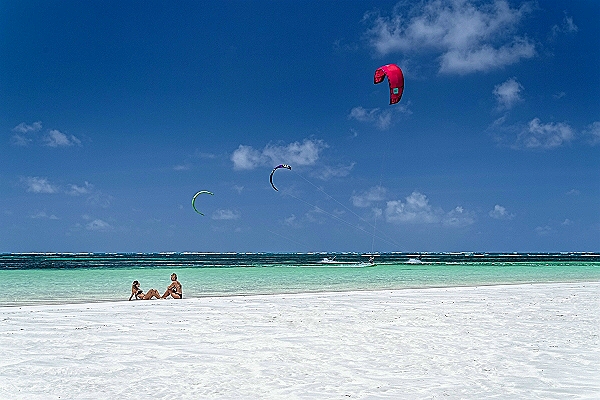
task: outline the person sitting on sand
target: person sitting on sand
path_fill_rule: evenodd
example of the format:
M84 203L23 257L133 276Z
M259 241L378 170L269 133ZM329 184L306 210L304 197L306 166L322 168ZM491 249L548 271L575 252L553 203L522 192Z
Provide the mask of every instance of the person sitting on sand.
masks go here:
M165 292L162 297L163 299L168 297L169 296L173 297L175 299L181 299L182 297L182 287L181 283L177 280L177 275L174 273L171 274L171 279L172 283L168 286L166 291Z
M155 289L151 289L146 293L144 294L142 290L139 288L140 284L136 279L132 284L131 294L129 300L132 300L132 298L143 300L148 300L153 298L160 299L160 293Z

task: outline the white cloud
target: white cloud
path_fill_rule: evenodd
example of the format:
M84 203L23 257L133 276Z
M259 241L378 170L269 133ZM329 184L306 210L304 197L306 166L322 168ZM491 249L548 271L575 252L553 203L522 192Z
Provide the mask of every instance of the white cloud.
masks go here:
M326 166L318 173L318 178L323 180L327 180L332 178L348 176L355 165L355 163L352 163L348 165L341 165L336 167Z
M211 218L214 220L236 220L241 218L241 214L240 212L236 210L222 209L218 209L213 213Z
M502 83L494 87L493 93L497 100L499 109L510 109L513 105L522 100L520 93L523 89L523 86L513 77Z
M261 153L250 146L241 145L232 153L231 159L234 164L234 169L239 170L244 170L253 169L262 164L264 164Z
M348 116L348 119L353 119L360 122L374 124L379 130L387 130L392 124L394 114L413 114L404 103L403 104L395 105L391 108L383 110L380 108L369 109L359 106L352 108Z
M16 134L12 136L11 141L12 144L18 146L27 146L32 140L25 135L31 132L36 132L42 129L41 121L37 121L30 125L23 122L18 125L12 129Z
M506 121L506 115L491 123L487 130L499 146L507 146L519 150L525 149L546 150L554 149L567 144L576 139L576 132L569 124L561 122L556 123L552 122L546 123L542 123L539 118L534 118L526 124L522 124L503 125ZM582 133L588 137L590 144L594 145L596 136L600 137L600 133L594 131L594 129L600 129L600 124L596 125L592 124L585 130Z
M454 73L465 74L482 71L487 71L518 62L522 58L530 58L535 55L534 46L525 39L520 39L509 45L503 46L499 49L495 49L491 46L485 45L476 50L452 50L443 55L441 65L440 72L445 73Z
M233 190L234 190L239 194L241 194L244 189L244 186L242 185L235 185L233 186Z
M596 145L600 144L600 121L595 121L586 128L583 132L589 139L589 141L591 145Z
M93 185L86 181L85 181L83 186L79 186L74 184L69 184L70 189L65 192L70 195L75 196L90 194L92 191L94 187Z
M299 227L300 225L300 224L297 220L296 216L293 213L291 216L284 218L283 223L285 225L292 227Z
M524 58L532 58L535 54L535 44L524 36L519 36L514 33L530 9L529 3L525 3L519 8L511 8L506 0L496 0L487 4L466 0L434 0L425 4L421 2L411 3L400 3L394 10L391 17L383 17L375 13L367 14L364 20L372 20L372 27L366 32L371 45L381 56L400 51L405 54L434 53L439 55L439 72L464 74L480 71L486 71L515 63Z
M306 218L309 222L313 223L317 223L320 224L324 222L324 217L327 215L331 216L334 215L326 212L321 208L317 206L313 206L310 210L305 213Z
M515 215L508 212L505 207L504 207L500 205L495 205L493 210L492 210L488 213L491 218L502 220L510 219L514 218Z
M100 191L93 191L86 199L86 204L96 207L107 208L111 205L113 198L112 196L105 194Z
M286 146L277 146L269 145L263 150L263 154L276 163L283 162L289 164L302 166L307 165L313 165L319 157L319 153L325 148L328 147L320 140L311 140L305 139L302 143L296 142L290 144Z
M108 231L113 229L113 227L108 223L100 219L94 219L94 220L86 224L86 228L87 230L96 231Z
M96 207L107 208L111 205L113 198L112 196L104 194L99 190L95 189L94 185L86 181L85 181L83 185L81 186L74 184L70 184L68 189L64 191L67 194L73 196L86 196L86 204Z
M405 202L398 200L388 201L385 212L386 221L392 223L432 224L436 224L451 227L462 227L471 225L475 222L475 218L472 212L470 212L459 206L446 213L440 208L435 208L429 204L429 201L425 195L415 191L410 196L406 197Z
M549 226L548 225L544 226L539 226L535 228L535 231L538 235L543 236L547 236L553 233L553 229Z
M472 213L464 209L463 207L458 206L446 214L445 214L442 220L443 225L453 227L462 227L471 225L476 221Z
M366 191L352 196L351 199L354 206L364 208L369 207L376 202L383 201L385 198L387 190L381 186L375 186Z
M441 221L441 211L434 210L430 204L426 196L418 192L413 192L410 196L406 197L406 203L399 200L388 201L385 213L387 222L400 223L437 223Z
M25 183L28 192L37 193L58 193L58 188L54 185L49 182L47 178L37 177L27 177L25 178L21 178L21 181Z
M569 33L573 33L578 32L578 27L574 24L573 19L572 17L566 16L565 17L563 21L563 31Z
M46 146L53 147L66 147L76 145L81 145L81 141L73 135L68 136L65 134L57 130L50 130L44 138L44 142L46 143Z
M231 159L236 170L246 170L253 169L259 166L270 166L276 164L283 163L300 166L313 165L319 157L320 153L327 146L322 140L315 140L305 139L302 143L298 142L294 142L283 146L269 144L261 151L255 149L250 146L240 145L232 154Z
M572 17L565 15L561 25L554 25L552 28L552 32L551 34L552 38L556 38L560 33L567 34L573 34L578 32L578 27L574 22Z
M45 218L53 220L58 220L58 216L57 218L54 214L49 215L44 211L40 211L30 216L30 218L35 219Z
M30 125L27 124L23 122L13 128L13 131L20 133L36 132L42 129L42 125L41 121L37 121Z
M185 171L190 170L191 167L190 164L186 163L187 164L183 164L175 165L173 168L173 170L178 171Z
M390 127L392 119L392 112L389 110L381 110L380 108L376 108L368 110L362 107L358 106L353 108L350 112L348 118L358 120L356 121L363 122L372 123L378 128L382 130L386 130Z
M28 138L23 135L17 134L16 134L12 136L11 141L12 144L18 146L27 146L32 140Z
M95 189L94 185L86 181L82 186L74 184L69 184L67 189L62 188L57 185L51 183L47 178L39 177L26 177L21 178L21 182L25 185L27 192L36 193L48 193L46 194L63 193L72 196L86 196L85 200L86 204L96 207L107 208L111 205L113 198L112 196L104 194L99 190Z
M44 145L50 147L68 147L76 145L80 146L82 141L73 135L67 135L55 129L53 129L46 132L41 139ZM38 132L42 129L42 123L38 121L30 125L22 123L13 128L13 131L17 133L11 138L11 144L19 146L26 146L35 139L40 139L40 137L36 135L33 139L27 136L26 134Z
M540 118L535 118L530 121L527 127L518 134L516 146L518 148L541 149L550 149L558 147L571 141L575 135L574 131L568 124L562 123L541 123Z

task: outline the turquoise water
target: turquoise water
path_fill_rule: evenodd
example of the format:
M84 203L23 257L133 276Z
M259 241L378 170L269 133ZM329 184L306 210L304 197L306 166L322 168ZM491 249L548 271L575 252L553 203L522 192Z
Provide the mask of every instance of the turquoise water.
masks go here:
M175 254L0 254L0 306L15 306L37 304L57 304L128 300L132 280L139 280L144 291L154 287L162 293L170 282L170 273L176 272L183 287L184 297L218 296L310 292L416 288L554 282L600 281L600 253L526 254L482 254L464 253L422 254L419 262L416 255L401 253L377 254L375 266L368 266L366 257L354 253L340 254ZM341 264L324 264L319 262L325 257L334 257Z

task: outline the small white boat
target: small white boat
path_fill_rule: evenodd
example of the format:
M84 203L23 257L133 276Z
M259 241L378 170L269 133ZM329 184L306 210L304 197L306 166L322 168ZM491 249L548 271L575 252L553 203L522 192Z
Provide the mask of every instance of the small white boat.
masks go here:
M421 264L423 263L421 255L419 255L419 256L415 258L410 256L406 263L409 264Z
M352 265L357 264L357 262L351 261L341 261L335 260L335 256L332 258L330 258L326 257L319 261L319 263L324 264L347 265Z
M331 258L325 257L317 263L322 264L326 264L331 266L346 267L364 267L373 266L375 265L374 261L367 262L345 261L340 261L336 260L335 256Z
M339 264L340 262L335 260L335 256L331 258L327 257L326 257L319 261L319 263L328 264Z

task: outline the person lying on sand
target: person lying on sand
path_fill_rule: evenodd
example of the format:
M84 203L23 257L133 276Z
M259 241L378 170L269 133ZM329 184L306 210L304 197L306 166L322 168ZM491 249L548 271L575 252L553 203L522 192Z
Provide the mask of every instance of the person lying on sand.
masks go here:
M172 283L168 286L166 291L165 292L162 297L163 299L168 297L169 296L173 297L175 299L181 299L182 297L182 287L181 283L177 280L177 276L174 272L172 275L171 273L171 279Z
M132 300L132 298L143 300L148 300L153 298L160 299L160 293L155 289L151 289L146 293L144 294L142 290L139 288L140 284L136 279L132 284L131 294L129 300Z

